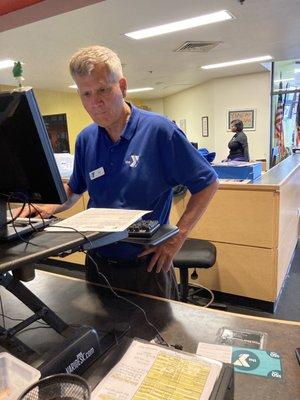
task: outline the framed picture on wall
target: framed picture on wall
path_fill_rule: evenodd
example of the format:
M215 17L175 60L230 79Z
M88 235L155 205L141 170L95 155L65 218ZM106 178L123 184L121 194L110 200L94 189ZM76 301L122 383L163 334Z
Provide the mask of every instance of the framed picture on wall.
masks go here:
M52 147L54 153L69 153L70 151L68 134L67 121L66 114L56 114L52 115L47 115L43 116L43 118L50 140Z
M249 108L247 109L232 109L228 110L227 117L227 130L230 131L230 125L233 120L238 119L242 121L244 126L244 130L255 130L256 118L256 110L254 109Z
M204 116L203 118L202 116L202 137L208 137L209 135L209 131L208 116Z

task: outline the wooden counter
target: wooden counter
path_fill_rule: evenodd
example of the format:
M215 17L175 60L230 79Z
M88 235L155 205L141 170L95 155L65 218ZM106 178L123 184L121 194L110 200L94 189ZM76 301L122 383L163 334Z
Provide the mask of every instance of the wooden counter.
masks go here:
M198 282L214 290L227 293L275 303L278 297L291 261L299 235L300 185L300 155L296 154L289 157L263 175L260 179L248 184L221 184L207 211L191 233L190 237L210 240L217 246L217 262L213 268L200 271ZM171 222L176 223L189 198L188 194L180 198L176 198L172 212Z

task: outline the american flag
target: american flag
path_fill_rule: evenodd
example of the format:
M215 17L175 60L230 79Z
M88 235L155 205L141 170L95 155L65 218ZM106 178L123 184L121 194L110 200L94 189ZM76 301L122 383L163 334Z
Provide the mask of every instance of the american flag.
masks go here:
M296 146L299 147L300 147L300 92L298 96L298 101L296 115Z
M286 152L284 142L283 122L284 110L284 106L282 94L283 93L279 92L278 99L277 107L275 115L275 137L277 140L278 150L279 148L280 159L284 159ZM279 86L279 90L282 90L282 82L280 82Z

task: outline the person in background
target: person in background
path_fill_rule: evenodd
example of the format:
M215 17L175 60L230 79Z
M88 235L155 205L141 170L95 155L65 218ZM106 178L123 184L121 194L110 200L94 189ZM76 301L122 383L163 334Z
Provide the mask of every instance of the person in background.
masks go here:
M65 187L68 199L64 205L53 205L39 206L39 211L44 218L69 208L87 191L89 195L88 207L138 209L152 211L144 217L151 220L158 220L160 224L168 223L172 200L172 188L179 184L185 185L192 194L183 214L177 224L180 233L158 246L146 249L141 246L120 242L98 248L90 253L96 264L86 257L86 277L89 282L106 283L99 276L99 271L106 276L112 286L167 298L178 299L178 290L172 260L206 209L218 186L217 175L210 165L189 142L183 132L170 120L160 115L140 109L126 101L127 82L123 74L120 59L112 50L101 46L92 46L80 50L72 56L70 63L70 72L76 84L82 104L94 122L81 131L76 140L74 169L69 181ZM33 209L29 209L25 214L36 214Z
M247 136L243 131L243 122L238 119L232 121L230 126L231 130L234 134L230 141L229 140L228 146L230 151L228 156L225 161L244 161L249 162L250 160L249 153Z

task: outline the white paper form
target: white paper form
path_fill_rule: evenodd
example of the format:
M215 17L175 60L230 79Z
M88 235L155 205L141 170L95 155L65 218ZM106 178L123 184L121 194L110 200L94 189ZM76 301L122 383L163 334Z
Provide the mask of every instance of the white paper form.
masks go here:
M190 354L179 352L153 344L134 340L128 350L120 361L106 376L98 385L92 393L92 400L186 400L208 400L222 367L222 363L214 360L210 360Z
M232 353L232 347L227 345L212 344L201 342L199 342L198 345L196 353L198 355L214 359L226 363L231 363Z
M80 232L121 232L128 228L131 224L135 222L150 211L142 210L115 209L103 208L90 208L71 217L63 220L45 229L47 232L74 232L75 229Z

